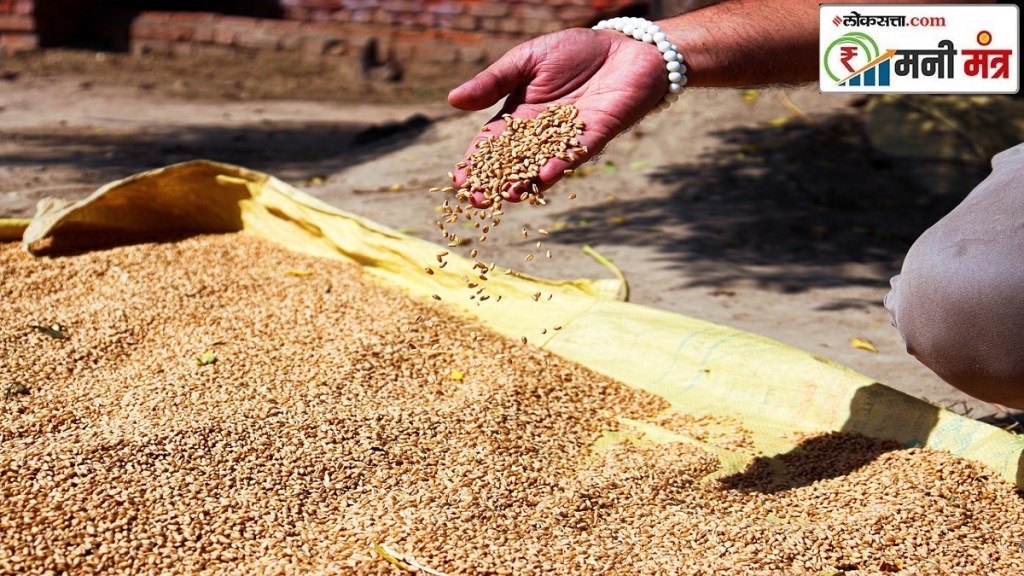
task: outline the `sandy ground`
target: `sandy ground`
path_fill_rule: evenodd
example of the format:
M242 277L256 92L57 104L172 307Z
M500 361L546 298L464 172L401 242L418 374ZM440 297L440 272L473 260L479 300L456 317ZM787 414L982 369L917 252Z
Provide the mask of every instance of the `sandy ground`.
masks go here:
M998 417L1000 409L958 393L908 355L880 302L910 243L984 177L991 154L1024 138L1024 104L1016 98L853 97L819 94L813 86L780 90L689 90L668 113L650 118L614 142L604 154L551 191L548 207L512 206L497 234L491 234L480 256L551 278L608 276L611 272L581 251L586 244L613 261L630 283L630 300L761 334L834 360L900 390L975 417ZM42 197L79 198L106 182L155 167L204 157L271 173L335 205L416 235L440 241L434 224L440 198L426 190L440 184L490 111L464 114L447 107L442 94L472 71L459 69L417 86L367 84L321 65L245 59L163 58L53 52L0 60L0 217L28 217ZM551 229L552 260L521 261L532 245L518 234L523 225ZM877 353L852 346L853 337L873 344Z

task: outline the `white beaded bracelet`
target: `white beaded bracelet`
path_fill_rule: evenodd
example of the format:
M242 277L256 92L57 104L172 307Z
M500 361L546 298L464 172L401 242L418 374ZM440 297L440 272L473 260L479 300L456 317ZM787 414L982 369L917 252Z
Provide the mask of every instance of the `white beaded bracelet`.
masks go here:
M618 17L601 21L592 28L596 30L616 30L643 42L654 45L661 53L666 63L669 84L667 93L652 112L664 110L677 100L687 82L685 74L687 70L683 57L676 46L669 41L666 34L656 24L649 20L635 17Z

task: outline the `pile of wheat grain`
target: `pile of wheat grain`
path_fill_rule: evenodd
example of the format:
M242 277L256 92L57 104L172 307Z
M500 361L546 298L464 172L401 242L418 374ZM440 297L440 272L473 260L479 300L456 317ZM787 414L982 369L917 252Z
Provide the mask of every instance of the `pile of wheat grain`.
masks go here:
M593 453L590 447L607 432L620 429L619 417L656 421L677 432L749 450L749 433L737 424L734 436L721 432L728 421L666 415L664 402L529 346L501 338L429 301L421 302L368 281L352 266L300 256L242 234L125 247L44 261L31 259L11 244L0 252L0 573L46 574L196 573L393 574L405 569L448 574L843 574L1022 573L1024 508L1012 487L981 466L948 455L844 435L805 438L802 449L782 458L757 460L742 474L702 481L719 466L714 456L683 442L654 447L623 442Z

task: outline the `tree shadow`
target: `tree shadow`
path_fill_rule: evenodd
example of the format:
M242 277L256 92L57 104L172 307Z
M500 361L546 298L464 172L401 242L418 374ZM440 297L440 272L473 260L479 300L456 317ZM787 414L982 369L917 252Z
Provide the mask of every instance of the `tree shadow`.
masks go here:
M79 173L83 181L97 185L150 169L195 159L206 159L242 166L291 180L302 180L338 171L407 146L429 130L435 120L416 113L403 121L379 124L363 123L327 123L269 122L232 126L189 126L125 131L70 128L1 131L0 138L18 143L16 150L0 154L0 164L10 168L29 167L44 171L53 168L72 169Z
M722 144L686 162L667 166L647 177L674 190L665 202L640 198L573 210L573 219L601 222L626 215L627 225L574 227L558 233L564 240L583 243L654 245L671 265L687 272L689 286L719 286L742 278L782 292L799 292L815 288L855 284L877 286L896 273L909 246L923 231L957 205L989 171L988 159L947 149L943 155L913 149L885 152L878 148L868 128L867 110L859 109L810 120L732 129L712 133ZM957 134L943 135L953 148L964 146ZM891 131L916 132L919 127L909 124Z

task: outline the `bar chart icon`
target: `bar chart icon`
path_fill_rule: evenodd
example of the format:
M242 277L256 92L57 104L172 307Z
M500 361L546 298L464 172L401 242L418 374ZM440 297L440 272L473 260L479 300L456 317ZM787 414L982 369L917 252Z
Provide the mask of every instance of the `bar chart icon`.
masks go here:
M886 59L859 71L845 80L839 83L840 86L863 86L867 87L878 86L889 86L891 74L891 59Z

